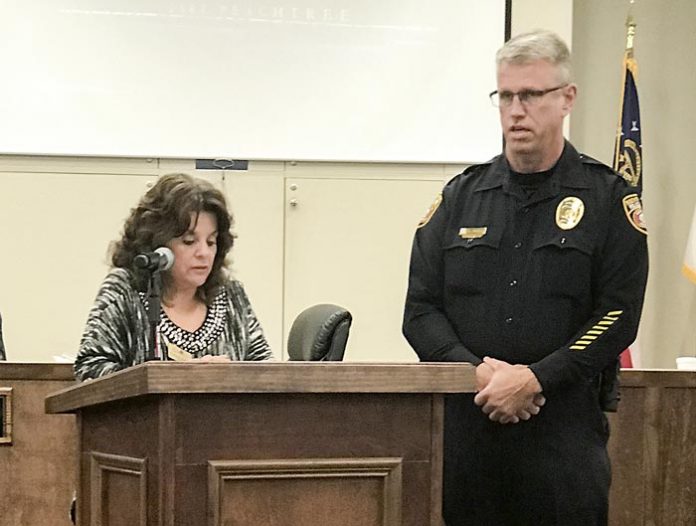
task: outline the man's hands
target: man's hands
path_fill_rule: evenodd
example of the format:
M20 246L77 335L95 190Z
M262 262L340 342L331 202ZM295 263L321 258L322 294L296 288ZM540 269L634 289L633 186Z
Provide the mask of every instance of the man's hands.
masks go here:
M535 375L527 366L510 364L504 361L486 357L483 363L476 367L477 393L473 401L482 408L483 413L488 414L491 420L504 424L509 423L517 423L521 420L527 420L539 413L546 400L541 393L542 389Z

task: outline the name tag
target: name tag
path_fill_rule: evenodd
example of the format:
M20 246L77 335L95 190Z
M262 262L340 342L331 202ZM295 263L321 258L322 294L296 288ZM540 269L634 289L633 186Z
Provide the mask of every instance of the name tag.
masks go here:
M487 227L462 227L459 231L459 236L464 239L477 239L483 237L487 232Z
M193 356L176 345L172 343L167 341L166 343L168 352L168 355L171 360L180 362L185 361L189 361L193 359Z

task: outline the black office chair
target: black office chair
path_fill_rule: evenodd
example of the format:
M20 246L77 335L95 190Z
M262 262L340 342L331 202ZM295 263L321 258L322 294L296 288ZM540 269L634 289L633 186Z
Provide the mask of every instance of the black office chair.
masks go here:
M344 354L352 319L350 312L339 306L331 304L319 304L307 308L298 315L291 328L288 339L288 354L291 361L342 361Z

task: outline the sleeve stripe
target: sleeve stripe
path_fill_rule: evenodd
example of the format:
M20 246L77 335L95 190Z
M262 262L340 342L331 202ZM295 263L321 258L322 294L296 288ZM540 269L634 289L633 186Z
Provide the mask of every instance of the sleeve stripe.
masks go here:
M619 318L623 311L611 311L600 320L594 326L578 339L569 348L572 350L584 350L615 323Z

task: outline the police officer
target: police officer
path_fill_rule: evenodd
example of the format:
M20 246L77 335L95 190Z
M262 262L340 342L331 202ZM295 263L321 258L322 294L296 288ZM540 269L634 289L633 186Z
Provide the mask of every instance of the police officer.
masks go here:
M484 164L472 166L448 183L419 226L414 237L403 331L422 361L468 361L476 366L477 394L448 397L445 418L444 512L448 526L606 526L610 469L606 448L608 427L598 399L598 377L636 337L647 276L647 245L640 198L611 168L578 153L563 137L562 125L576 98L567 46L554 32L538 31L511 38L497 53L497 89L490 97L499 110L505 143L503 154Z

